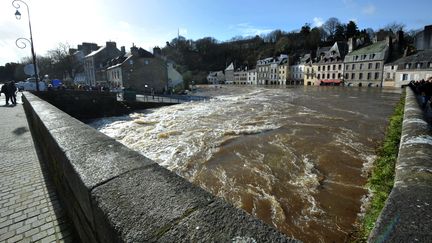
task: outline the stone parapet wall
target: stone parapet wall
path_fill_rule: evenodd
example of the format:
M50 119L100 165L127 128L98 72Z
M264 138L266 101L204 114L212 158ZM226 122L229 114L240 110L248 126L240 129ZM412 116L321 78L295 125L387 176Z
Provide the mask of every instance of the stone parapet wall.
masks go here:
M52 105L30 93L24 92L23 101L30 128L42 162L46 163L61 199L80 237L83 242L296 242L252 216L203 190L138 153L127 148L122 144L73 118Z
M400 146L395 171L395 182L392 190L369 238L368 242L432 242L432 138L431 128L424 118L424 112L419 106L418 102L415 95L410 88L406 88L407 93L406 98Z

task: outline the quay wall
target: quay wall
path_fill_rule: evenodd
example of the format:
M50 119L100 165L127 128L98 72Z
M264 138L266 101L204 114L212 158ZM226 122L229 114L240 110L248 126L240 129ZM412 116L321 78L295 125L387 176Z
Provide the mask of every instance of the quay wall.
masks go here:
M407 87L401 138L398 156L395 167L395 179L394 186L368 240L370 242L432 242L432 137L430 125L426 122L424 112L420 107L416 96L410 88Z
M133 151L111 138L86 125L33 94L24 91L23 103L30 129L42 163L46 163L60 198L82 242L297 242L242 210L235 207L192 184L137 152Z

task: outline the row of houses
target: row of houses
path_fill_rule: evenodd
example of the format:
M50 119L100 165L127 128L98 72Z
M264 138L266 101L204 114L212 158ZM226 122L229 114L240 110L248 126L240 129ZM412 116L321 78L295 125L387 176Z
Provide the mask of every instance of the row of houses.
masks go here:
M232 63L222 72L210 72L207 80L211 83L244 84L267 85L336 85L359 86L371 86L376 87L389 86L400 87L407 84L413 80L427 79L432 77L432 24L416 35L414 43L416 50L410 56L405 46L404 35L401 30L395 34L383 31L378 33L373 43L366 45L360 40L350 38L348 42L335 42L332 46L318 47L315 53L305 54L295 61L288 55L283 54L277 57L271 57L263 59L257 61L255 69L248 70L235 69ZM404 53L400 59L399 53Z
M76 83L91 86L103 86L111 88L117 88L145 92L153 92L160 93L170 91L179 85L183 85L183 80L182 76L175 68L175 64L162 56L159 48L155 48L152 53L133 45L127 53L123 45L119 50L115 42L107 41L105 46L99 46L94 43L83 43L75 49L71 49L70 53L75 56L76 60L83 65L83 72L75 74L74 81Z

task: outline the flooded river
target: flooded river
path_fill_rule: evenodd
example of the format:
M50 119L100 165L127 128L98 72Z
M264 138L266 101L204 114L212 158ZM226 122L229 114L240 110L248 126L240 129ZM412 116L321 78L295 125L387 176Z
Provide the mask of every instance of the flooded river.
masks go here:
M92 126L210 192L249 212L288 235L307 242L343 242L353 229L353 225L361 210L362 203L369 193L364 187L368 170L375 157L375 149L383 138L388 120L400 96L400 90L384 90L376 88L313 87L275 88L223 86L223 88L200 88L197 94L214 97L208 101L188 103L139 112L126 116L101 119L93 122Z

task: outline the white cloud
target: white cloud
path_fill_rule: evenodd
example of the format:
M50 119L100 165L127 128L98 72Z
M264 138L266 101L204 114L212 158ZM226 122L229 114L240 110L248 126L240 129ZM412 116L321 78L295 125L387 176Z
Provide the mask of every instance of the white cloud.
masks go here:
M366 14L367 15L373 15L376 11L376 7L372 4L368 4L362 8L362 13Z
M313 20L313 26L316 27L321 27L324 23L323 19L319 17L314 17Z
M239 24L233 25L228 28L231 29L235 30L241 34L243 36L253 36L257 35L266 34L274 30L272 29L255 27L248 23L241 23Z
M179 35L180 35L184 37L186 37L187 33L188 35L188 30L185 28L180 28L178 29Z

